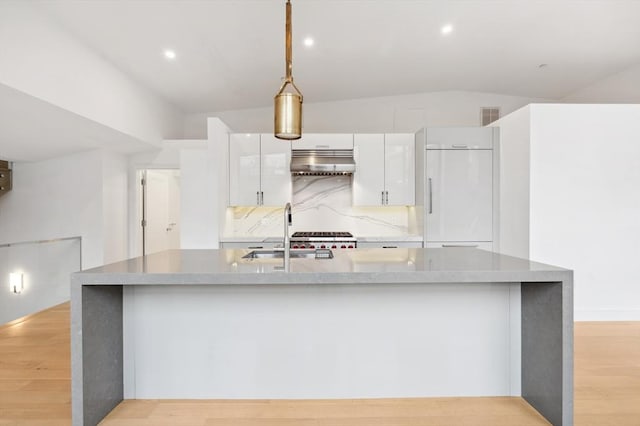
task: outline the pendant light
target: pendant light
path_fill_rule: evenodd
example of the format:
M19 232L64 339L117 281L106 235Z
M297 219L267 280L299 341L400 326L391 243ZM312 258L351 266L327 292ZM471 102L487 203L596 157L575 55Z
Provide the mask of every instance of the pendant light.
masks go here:
M290 0L286 1L286 34L285 38L286 60L286 76L278 92L274 98L275 114L274 125L274 134L276 138L287 140L291 140L300 139L302 135L302 106L303 98L302 94L293 82L292 71L292 43L291 20L291 5Z

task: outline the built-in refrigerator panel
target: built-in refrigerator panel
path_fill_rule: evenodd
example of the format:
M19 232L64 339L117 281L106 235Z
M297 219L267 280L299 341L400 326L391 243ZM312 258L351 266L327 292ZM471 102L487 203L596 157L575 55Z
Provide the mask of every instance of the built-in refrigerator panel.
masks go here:
M437 150L427 150L425 172L426 178L425 185L426 189L425 212L426 242L461 241L492 241L493 230L493 183L492 160L493 154L491 150L476 150L464 149L456 150L441 149Z

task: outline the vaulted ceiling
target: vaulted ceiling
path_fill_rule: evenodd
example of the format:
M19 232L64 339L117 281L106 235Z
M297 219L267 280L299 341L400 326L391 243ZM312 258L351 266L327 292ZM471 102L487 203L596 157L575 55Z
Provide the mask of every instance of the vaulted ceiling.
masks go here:
M640 0L292 0L294 42L293 73L308 102L448 90L468 90L534 97L559 99L599 79L620 71L640 61ZM284 73L284 0L91 0L38 1L38 6L73 35L139 82L186 112L220 111L270 105ZM164 49L174 49L176 60L169 61L163 55ZM316 43L310 48L303 46L303 38L311 36ZM454 29L447 35L441 34L441 28L448 24Z

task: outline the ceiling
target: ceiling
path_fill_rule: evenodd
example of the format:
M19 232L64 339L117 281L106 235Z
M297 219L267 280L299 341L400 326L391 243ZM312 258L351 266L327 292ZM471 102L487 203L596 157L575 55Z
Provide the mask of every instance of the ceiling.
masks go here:
M99 148L105 148L125 154L147 150L154 148L134 138L66 110L4 85L0 84L0 159L19 162L26 161L38 161L82 151Z
M293 0L293 75L307 102L313 102L447 90L469 90L530 97L559 99L597 80L640 62L640 0ZM37 4L64 28L123 71L187 113L210 112L270 105L284 73L284 0L108 0L42 0ZM175 49L177 57L173 62L164 58L163 49ZM315 37L315 47L305 48L301 41L307 36ZM443 36L440 30L444 24L454 25L451 34Z

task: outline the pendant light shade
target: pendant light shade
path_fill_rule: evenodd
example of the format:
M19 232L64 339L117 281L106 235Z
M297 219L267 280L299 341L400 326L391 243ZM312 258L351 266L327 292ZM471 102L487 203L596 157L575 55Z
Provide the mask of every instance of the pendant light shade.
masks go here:
M301 138L302 134L302 106L303 98L302 94L293 82L292 71L292 51L291 18L291 5L290 0L287 0L286 7L286 32L285 41L286 59L286 76L279 90L274 99L274 134L276 138L287 140L293 140Z

